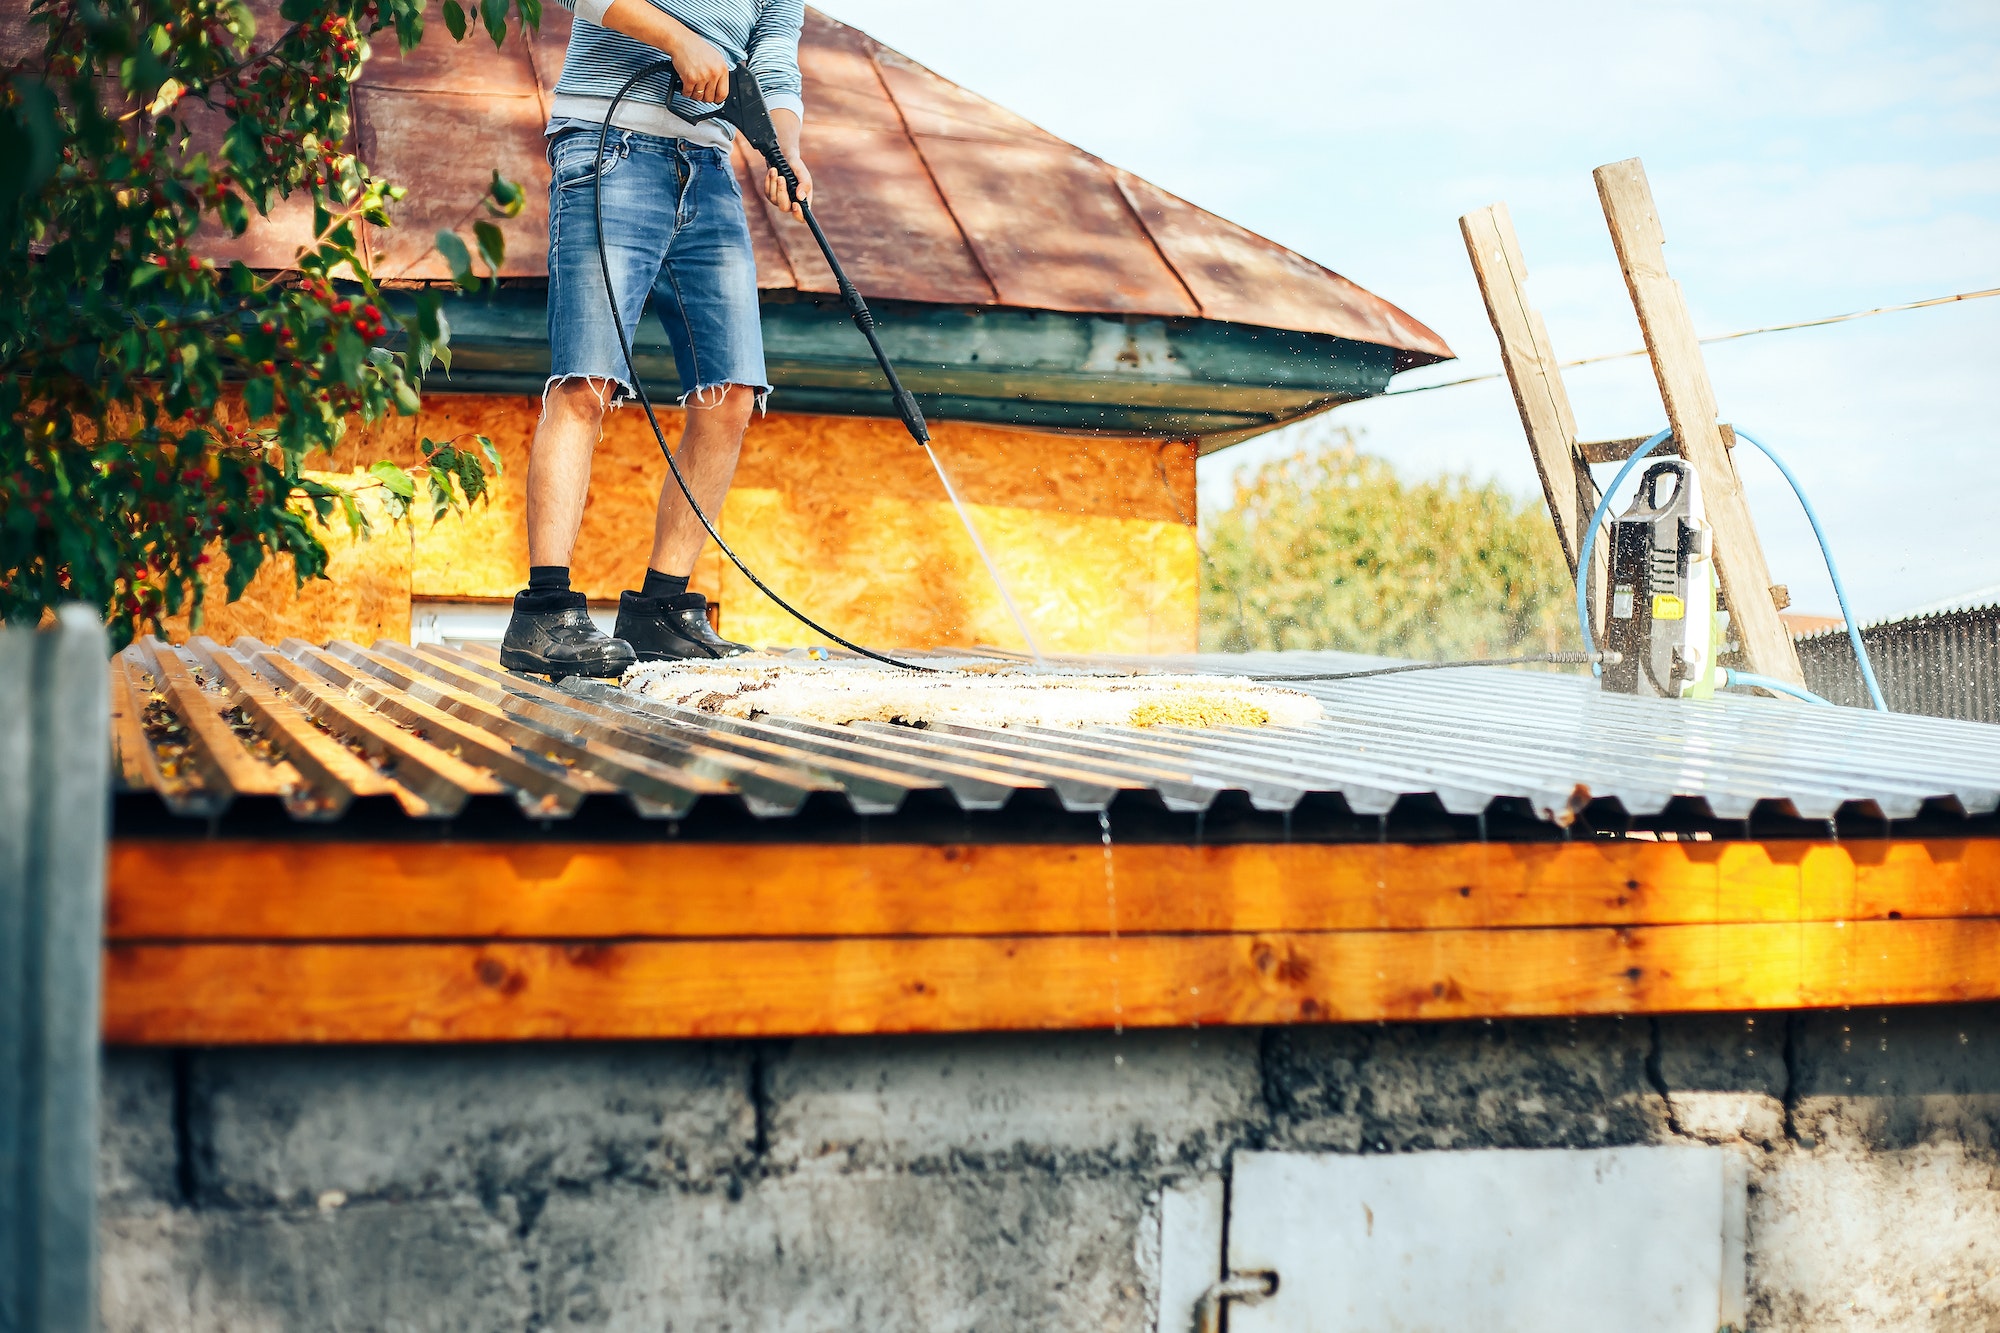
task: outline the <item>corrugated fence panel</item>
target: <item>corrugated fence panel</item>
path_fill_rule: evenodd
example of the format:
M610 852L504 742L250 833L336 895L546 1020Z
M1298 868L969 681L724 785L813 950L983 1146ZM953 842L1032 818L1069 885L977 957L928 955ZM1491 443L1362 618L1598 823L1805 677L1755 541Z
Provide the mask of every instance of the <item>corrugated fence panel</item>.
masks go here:
M2000 724L2000 606L1986 606L1865 627L1860 632L1887 704L1893 712ZM1836 704L1866 708L1869 702L1850 640L1844 631L1830 630L1799 640L1798 647L1808 687Z

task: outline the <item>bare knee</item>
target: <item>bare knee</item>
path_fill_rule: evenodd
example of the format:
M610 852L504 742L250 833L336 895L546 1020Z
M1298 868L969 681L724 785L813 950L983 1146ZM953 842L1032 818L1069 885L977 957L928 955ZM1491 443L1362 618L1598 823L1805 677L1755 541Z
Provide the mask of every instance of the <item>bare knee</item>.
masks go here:
M612 381L582 376L573 376L554 381L547 387L544 397L544 419L552 418L562 423L593 427L599 426L619 387Z
M716 428L727 427L740 434L748 425L756 409L758 390L739 384L732 383L701 390L689 395L684 405L692 420L697 419Z

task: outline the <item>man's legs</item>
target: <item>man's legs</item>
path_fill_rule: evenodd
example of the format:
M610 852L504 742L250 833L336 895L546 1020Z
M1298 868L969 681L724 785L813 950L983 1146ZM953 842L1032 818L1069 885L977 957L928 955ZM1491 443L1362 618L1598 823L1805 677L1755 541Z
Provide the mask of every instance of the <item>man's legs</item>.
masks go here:
M685 407L685 422L676 456L681 472L705 515L715 522L738 463L743 437L755 408L756 391L744 385L722 385L720 393L690 395ZM690 508L671 473L664 479L659 499L653 543L648 564L649 571L685 579L690 575L708 534Z
M603 635L591 619L584 598L569 587L569 565L587 494L592 455L601 431L602 417L615 384L603 379L573 375L553 382L545 390L543 410L531 448L527 485L527 519L530 572L528 588L517 596L501 650L502 665L514 670L563 675L616 676L637 659L630 646Z
M641 661L675 658L715 658L747 651L747 647L719 637L710 626L705 596L687 591L687 582L708 536L671 473L663 481L657 509L653 542L642 589L622 596L615 634L632 645ZM737 466L744 434L756 406L757 390L729 382L690 394L684 403L685 421L675 459L701 511L715 522Z
M604 411L615 386L608 381L576 376L550 384L545 394L543 413L532 442L527 482L527 514L529 565L569 567L587 496L592 456L599 439Z

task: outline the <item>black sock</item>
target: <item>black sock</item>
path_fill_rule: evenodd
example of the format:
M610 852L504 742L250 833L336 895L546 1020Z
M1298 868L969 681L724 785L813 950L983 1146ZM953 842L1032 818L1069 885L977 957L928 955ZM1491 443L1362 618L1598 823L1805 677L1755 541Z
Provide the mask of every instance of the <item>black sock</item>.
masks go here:
M690 576L674 576L648 568L639 592L642 597L661 600L686 594Z
M570 571L568 566L551 565L547 566L531 566L528 587L516 597L514 605L517 611L533 614L543 614L564 611L585 604L583 596L571 590L569 578Z

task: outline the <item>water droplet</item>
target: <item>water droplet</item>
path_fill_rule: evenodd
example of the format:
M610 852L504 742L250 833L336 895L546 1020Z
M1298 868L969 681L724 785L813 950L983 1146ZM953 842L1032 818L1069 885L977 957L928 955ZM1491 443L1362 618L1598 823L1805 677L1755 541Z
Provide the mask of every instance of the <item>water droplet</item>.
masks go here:
M1110 989L1114 1036L1122 1037L1122 1001L1119 978L1118 924L1114 858L1111 826L1107 808L1098 812L1103 858L1107 906L1107 934L1109 943ZM1123 1056L1117 1056L1117 1063L1123 1064Z

